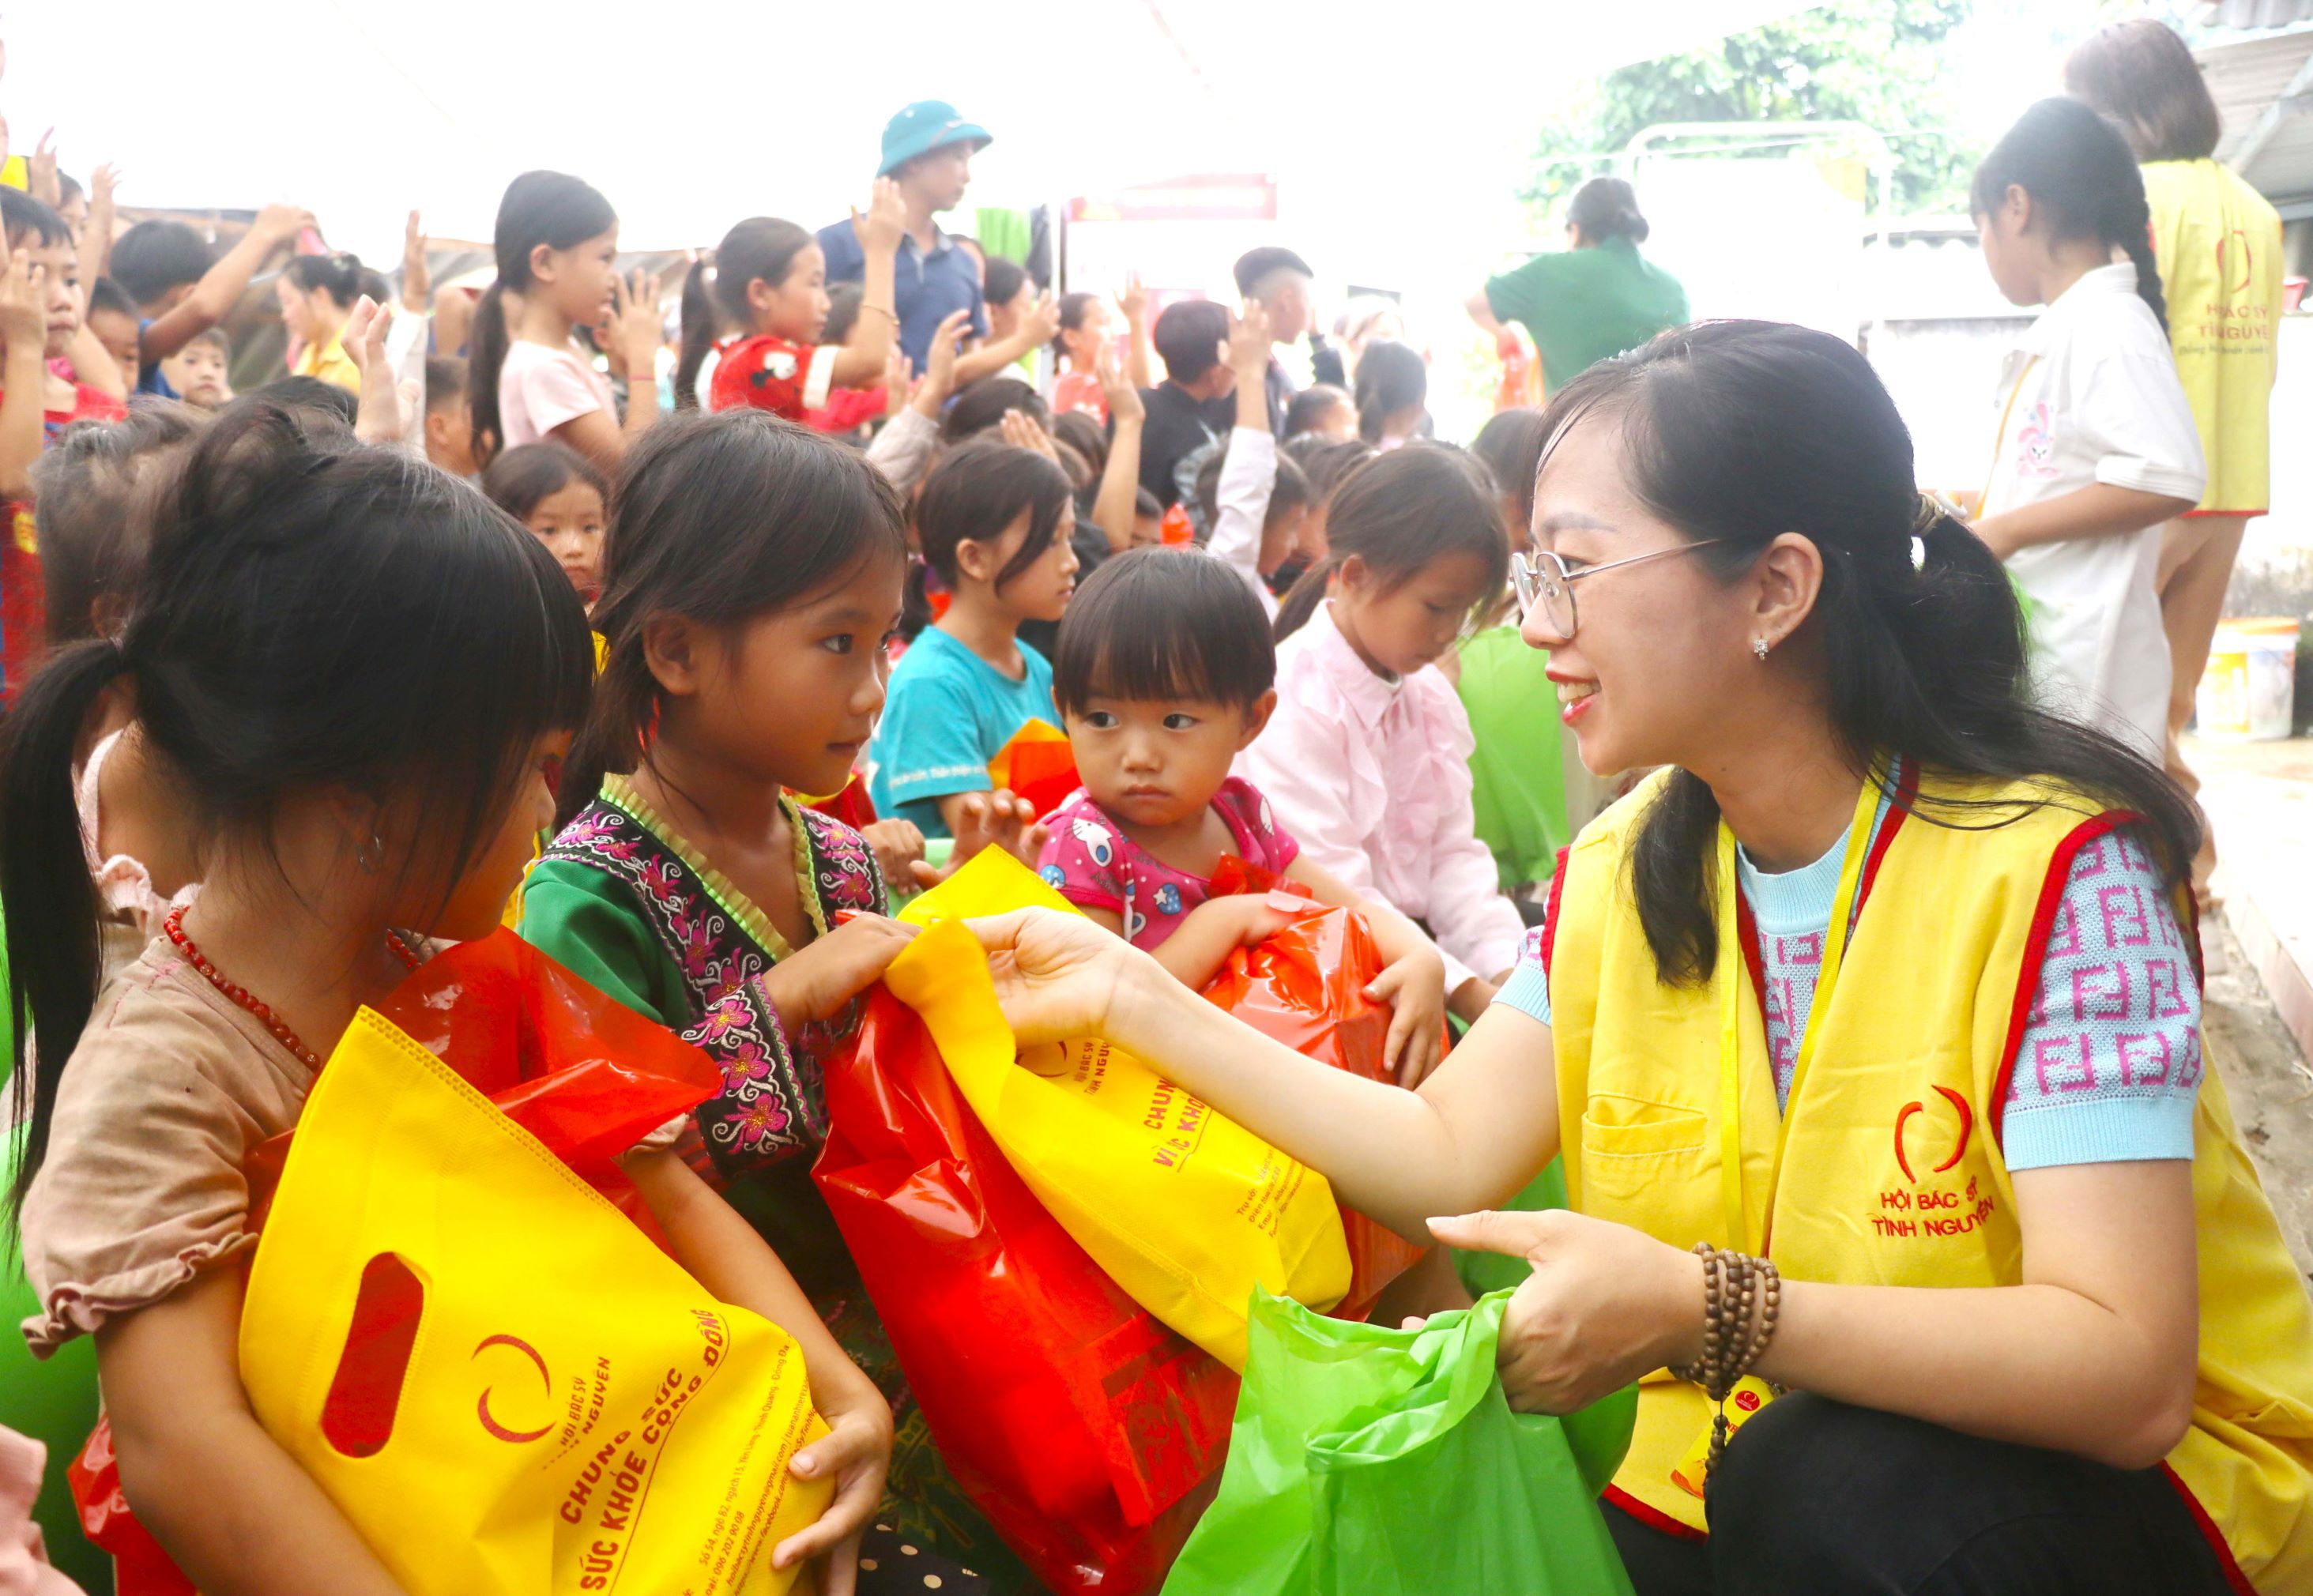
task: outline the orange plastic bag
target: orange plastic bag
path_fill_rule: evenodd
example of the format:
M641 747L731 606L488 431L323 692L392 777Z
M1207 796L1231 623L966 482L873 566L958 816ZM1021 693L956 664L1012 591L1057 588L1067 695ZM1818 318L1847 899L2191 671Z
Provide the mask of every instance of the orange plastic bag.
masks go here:
M1218 1478L1236 1398L1237 1377L1152 1316L1113 1282L1034 1197L965 1101L918 1014L879 986L868 993L853 1048L825 1072L831 1136L814 1171L944 1459L968 1496L1042 1583L1061 1595L1137 1596L1156 1591Z
M1368 1080L1391 1081L1383 1051L1392 1013L1387 1005L1365 997L1364 989L1379 974L1381 960L1370 930L1359 914L1311 901L1307 910L1259 946L1236 948L1202 995L1257 1030L1306 1056ZM1422 1250L1344 1204L1341 1210L1352 1269L1349 1294L1329 1312L1336 1318L1362 1319L1386 1285L1419 1260ZM1213 878L1217 888L1257 880L1253 868L1229 858Z
M1059 807L1080 784L1071 748L1064 732L1039 717L1026 721L989 762L988 770L992 788L1007 789L1030 802L1040 819Z

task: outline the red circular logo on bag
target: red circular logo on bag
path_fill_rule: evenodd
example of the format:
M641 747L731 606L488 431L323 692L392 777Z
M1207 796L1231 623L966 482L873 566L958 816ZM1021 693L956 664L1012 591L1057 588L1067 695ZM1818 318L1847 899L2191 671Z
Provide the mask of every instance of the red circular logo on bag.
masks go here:
M533 1442L545 1436L552 1427L551 1422L532 1431L517 1431L507 1428L494 1418L489 1408L490 1387L485 1386L477 1399L477 1416L483 1428L494 1437L506 1443L519 1444ZM552 1382L542 1356L526 1342L511 1335L498 1334L488 1337L479 1343L472 1355L477 1359L488 1348L497 1346L510 1346L522 1353L535 1368L548 1394L552 1395Z
M1755 1412L1761 1406L1761 1399L1755 1391L1743 1390L1736 1393L1734 1397L1735 1405L1746 1412Z

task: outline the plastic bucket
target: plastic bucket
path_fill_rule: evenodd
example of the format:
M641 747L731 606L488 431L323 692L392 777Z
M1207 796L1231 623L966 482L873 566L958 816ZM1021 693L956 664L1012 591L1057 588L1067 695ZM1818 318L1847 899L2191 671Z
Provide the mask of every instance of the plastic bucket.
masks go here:
M2221 621L2215 632L2207 662L2196 693L2196 722L2201 736L2219 740L2261 741L2287 739L2292 726L2294 664L2300 628L2298 621L2284 618L2254 618Z

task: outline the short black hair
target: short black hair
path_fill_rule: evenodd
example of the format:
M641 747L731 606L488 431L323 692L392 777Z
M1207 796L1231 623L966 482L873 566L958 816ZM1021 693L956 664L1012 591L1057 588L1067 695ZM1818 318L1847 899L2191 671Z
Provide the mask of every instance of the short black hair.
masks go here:
M36 238L40 245L49 247L70 242L69 229L61 216L46 204L20 190L9 188L0 188L0 225L4 225L7 249L29 248L31 238Z
M427 357L425 367L425 414L431 416L454 402L462 404L467 399L468 368L465 360L453 355L434 355Z
M610 485L602 472L591 460L562 443L550 439L506 450L495 457L481 476L479 485L484 495L517 521L524 522L541 501L560 492L575 481L585 483L595 490L607 512L611 497Z
M1110 443L1107 431L1092 413L1080 409L1069 411L1053 418L1051 429L1057 441L1071 446L1087 460L1096 475L1105 469L1109 455Z
M1264 529L1290 509L1312 504L1314 496L1308 477L1293 456L1280 452L1275 456L1275 469L1263 523ZM1219 511L1218 497L1218 481L1226 467L1231 440L1224 439L1220 446L1207 452L1195 476L1192 495L1209 530L1217 525Z
M1029 513L1029 531L1019 549L998 574L993 585L998 592L1039 560L1058 538L1063 512L1072 506L1075 490L1062 468L1039 452L984 435L951 451L926 475L913 511L918 539L925 561L953 591L960 581L956 549L963 541L998 542L1024 510Z
M1276 655L1262 606L1238 573L1200 550L1148 547L1121 554L1104 563L1077 591L1060 623L1053 663L1055 704L1067 715L1079 714L1094 697L1135 701L1171 699L1201 700L1249 708L1275 684Z
M140 316L140 307L121 285L109 276L97 278L90 286L88 298L87 313L92 315L101 311L128 315L133 320Z
M1318 383L1295 393L1288 404L1285 419L1284 438L1288 441L1306 433L1314 432L1324 417L1337 407L1354 411L1355 402L1348 390L1328 383Z
M2143 18L2108 24L2075 48L2064 65L2066 91L2116 122L2140 162L2210 159L2220 143L2223 120L2196 58L2175 30L2158 19Z
M305 420L320 416L352 427L357 417L357 402L355 393L312 375L293 374L277 378L263 385L258 391L268 400Z
M1166 307L1157 317L1153 331L1153 344L1165 363L1169 379L1179 383L1194 382L1221 363L1220 346L1228 337L1228 315L1222 306L1208 300L1180 301Z
M990 306L1007 303L1016 297L1027 279L1025 268L1016 262L998 255L990 255L986 258L983 282L984 302Z
M1234 266L1234 280L1241 296L1252 298L1263 280L1281 270L1289 270L1306 277L1314 277L1314 273L1304 259L1292 250L1280 247L1269 246L1249 250L1239 258Z
M1165 507L1154 493L1143 486L1137 490L1134 513L1137 519L1162 520L1165 513Z
M179 285L198 282L215 262L208 243L188 224L166 220L151 220L134 224L115 243L110 257L109 272L142 305L150 304Z
M952 401L941 423L941 441L953 444L996 430L1006 412L1018 411L1050 433L1053 430L1049 404L1031 383L1016 377L999 375L984 378L966 387Z

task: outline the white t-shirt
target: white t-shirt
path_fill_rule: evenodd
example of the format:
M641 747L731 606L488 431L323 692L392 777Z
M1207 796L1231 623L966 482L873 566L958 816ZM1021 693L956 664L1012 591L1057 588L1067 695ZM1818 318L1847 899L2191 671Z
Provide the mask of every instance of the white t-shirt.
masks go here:
M2090 270L2050 304L2010 349L1993 398L1999 441L1982 511L1985 516L2064 495L2098 483L2198 502L2206 480L2197 427L2175 366L2168 338L2136 289L2136 268L2125 261ZM2162 529L2157 525L2131 534L2069 540L2022 548L2007 566L2031 601L2034 687L2051 709L2135 741L2156 759L2165 746L2171 670L2156 584Z
M509 448L537 443L548 438L554 428L594 410L602 410L616 427L618 420L614 397L606 379L581 358L574 347L557 348L517 339L510 343L498 378L498 394L503 446Z
M1273 620L1280 603L1259 574L1258 557L1277 473L1277 444L1267 429L1238 426L1230 434L1227 452L1217 486L1217 520L1206 550L1238 572L1262 607L1263 615Z

